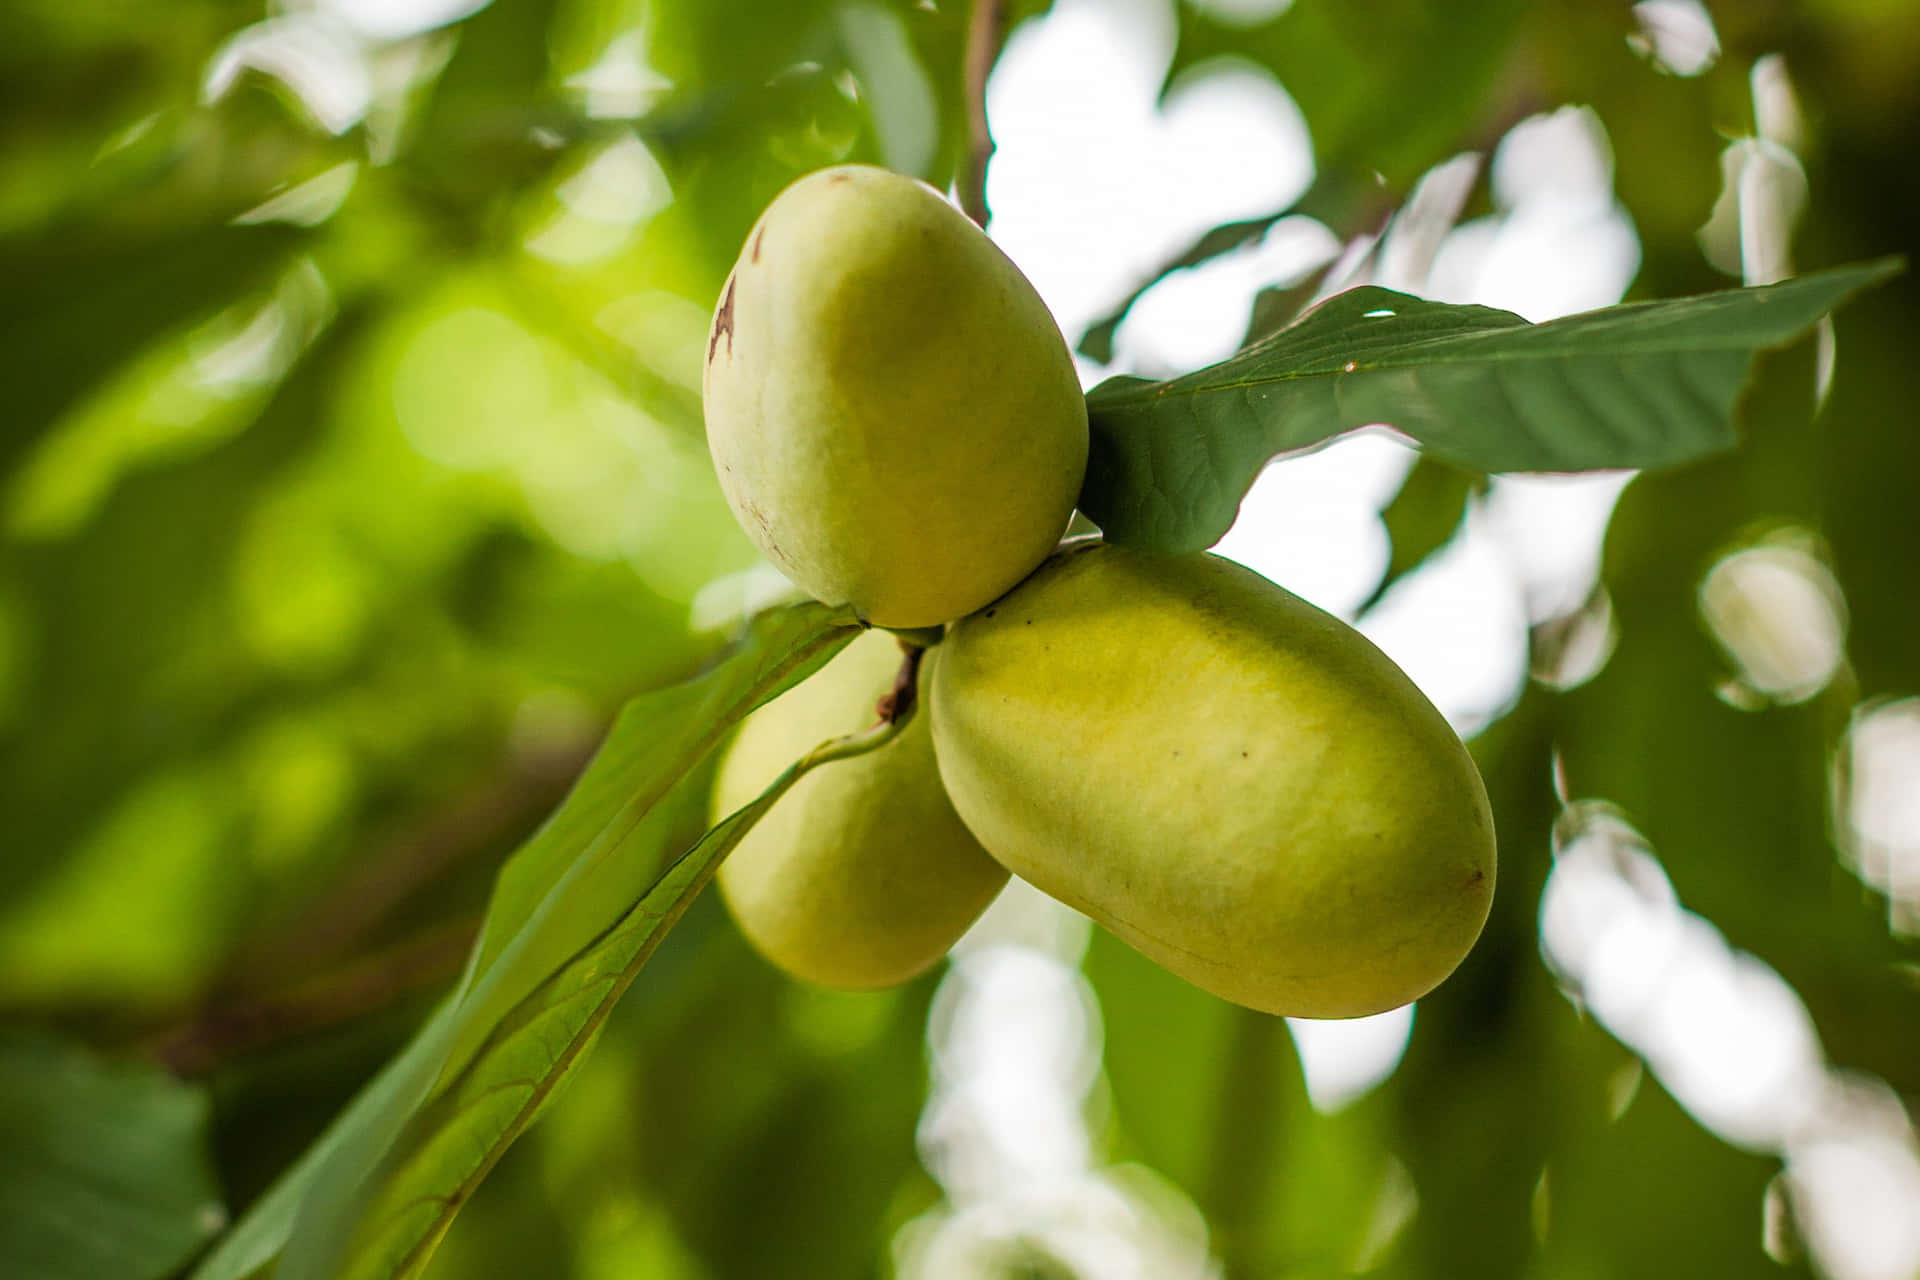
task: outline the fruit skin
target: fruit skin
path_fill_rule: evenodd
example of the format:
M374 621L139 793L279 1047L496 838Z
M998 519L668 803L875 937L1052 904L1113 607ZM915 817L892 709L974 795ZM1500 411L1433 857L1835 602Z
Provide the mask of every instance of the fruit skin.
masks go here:
M764 956L792 975L821 985L854 990L886 987L907 980L936 963L1004 886L1008 873L986 855L955 813L939 781L924 706L893 741L868 754L822 766L805 776L754 825L717 872L720 889L743 933ZM891 689L903 658L898 642L882 631L860 636L814 676L747 718L720 764L713 795L714 821L752 800L784 769L822 741L874 724L876 701Z
M852 603L863 618L882 627L936 626L984 606L1027 574L1052 550L1068 520L1084 476L1088 444L1085 403L1066 343L1039 295L992 241L931 188L915 180L867 166L842 166L810 174L788 187L762 214L724 287L710 333L703 392L708 439L722 489L749 538L800 587L829 604Z
M1163 967L1224 999L1270 1013L1325 1018L1376 1014L1420 997L1452 972L1477 938L1490 907L1495 871L1495 839L1483 782L1459 737L1404 673L1355 630L1242 567L1212 555L1158 556L1092 542L1072 544L989 610L957 623L934 653L930 712L940 771L956 808L983 845L1016 874L1090 916Z

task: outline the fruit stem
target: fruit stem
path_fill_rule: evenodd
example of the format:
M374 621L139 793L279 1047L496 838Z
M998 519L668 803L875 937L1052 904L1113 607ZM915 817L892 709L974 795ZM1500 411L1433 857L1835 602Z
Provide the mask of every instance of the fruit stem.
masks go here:
M916 710L916 700L910 696L894 708L890 716L884 715L878 722L862 730L823 742L811 750L792 767L791 776L784 774L775 784L782 792L807 772L820 765L865 754L883 746L897 736L911 720Z
M876 713L883 724L899 725L910 719L917 705L918 673L925 648L911 643L903 638L901 642L903 653L902 663L896 674L893 686L876 704Z

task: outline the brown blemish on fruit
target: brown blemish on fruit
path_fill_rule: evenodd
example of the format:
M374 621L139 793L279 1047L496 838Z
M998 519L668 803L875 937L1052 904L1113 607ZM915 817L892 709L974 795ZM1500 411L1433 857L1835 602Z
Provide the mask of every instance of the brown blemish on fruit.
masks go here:
M755 233L750 250L750 258L752 262L758 263L760 259L761 247L765 229L763 224Z
M783 566L788 563L784 552L779 543L772 523L762 509L749 499L743 503L745 513L760 530L766 541L766 549L772 559Z
M707 359L710 364L713 360L720 338L724 335L728 338L729 355L731 355L733 332L733 312L734 278L730 275L726 283L722 299L716 312L710 338L708 355Z

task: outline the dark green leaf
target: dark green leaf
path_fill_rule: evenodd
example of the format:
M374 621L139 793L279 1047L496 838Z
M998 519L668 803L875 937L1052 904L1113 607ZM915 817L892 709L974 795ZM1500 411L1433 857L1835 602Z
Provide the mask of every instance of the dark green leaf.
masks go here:
M204 1092L145 1065L110 1065L80 1050L46 1040L0 1038L0 1275L41 1280L160 1277L171 1273L218 1228L225 1216L211 1170L206 1134L209 1106Z
M1394 426L1446 461L1481 471L1555 471L1676 465L1732 447L1734 407L1757 354L1803 334L1849 295L1898 272L1899 262L1885 259L1760 288L1619 306L1532 326L1514 314L1483 307L1442 304L1371 286L1337 295L1276 335L1206 369L1159 383L1128 377L1110 379L1088 395L1093 447L1080 506L1116 542L1174 552L1204 549L1226 531L1255 476L1275 454L1311 448L1372 423Z

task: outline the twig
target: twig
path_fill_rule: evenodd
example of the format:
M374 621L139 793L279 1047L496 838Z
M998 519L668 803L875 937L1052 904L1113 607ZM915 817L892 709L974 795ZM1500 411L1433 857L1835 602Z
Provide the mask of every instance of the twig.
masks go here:
M454 978L477 931L477 921L466 918L332 972L273 995L221 1004L176 1027L160 1032L145 1043L144 1052L180 1076L200 1077L234 1056L275 1042L344 1023Z
M560 800L593 753L598 729L533 752L515 754L500 770L426 822L379 845L360 858L321 900L304 910L297 920L280 923L237 956L224 987L229 991L330 964L366 941L402 906L465 859L499 849L500 841L528 826Z
M968 137L967 152L956 181L961 208L983 230L991 219L985 192L987 168L995 148L986 113L985 95L987 81L1003 44L1007 17L1005 0L974 0L968 24L964 66Z

